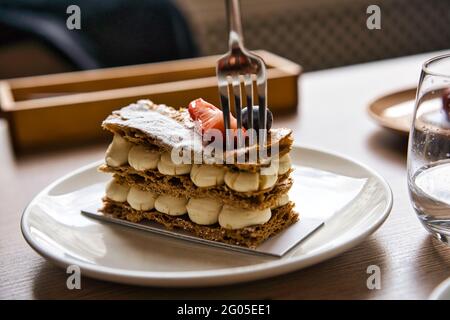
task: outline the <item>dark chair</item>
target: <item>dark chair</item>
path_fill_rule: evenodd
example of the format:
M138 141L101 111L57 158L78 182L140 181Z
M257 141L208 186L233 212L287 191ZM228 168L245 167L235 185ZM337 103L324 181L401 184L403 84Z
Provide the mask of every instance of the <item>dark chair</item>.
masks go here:
M114 0L102 1L80 0L48 0L44 1L20 0L3 0L0 5L0 49L23 39L29 39L40 42L77 70L126 65L193 57L197 55L197 49L186 20L176 6L169 0ZM67 6L77 4L81 10L81 30L69 30L66 25L66 19L70 16L66 12Z

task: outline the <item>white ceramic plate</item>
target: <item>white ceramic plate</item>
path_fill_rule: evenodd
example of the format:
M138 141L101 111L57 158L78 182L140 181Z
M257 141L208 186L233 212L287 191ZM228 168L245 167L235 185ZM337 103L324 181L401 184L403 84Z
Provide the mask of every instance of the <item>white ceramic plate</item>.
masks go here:
M387 217L392 207L392 193L387 183L377 173L363 165L344 157L308 148L294 147L290 154L297 172L294 176L294 185L290 192L290 198L296 202L296 207L301 216L322 216L325 220L325 225L281 258L264 257L240 253L166 237L94 220L81 215L80 209L98 200L102 195L105 182L110 178L106 174L97 172L96 168L100 162L83 167L61 178L46 188L35 197L25 210L22 219L22 231L26 240L38 253L62 267L75 264L81 267L82 275L122 283L158 286L205 286L236 283L275 276L310 266L335 256L355 246L379 227Z
M435 288L429 298L431 300L450 300L450 278L448 278L448 279L442 282L439 286Z

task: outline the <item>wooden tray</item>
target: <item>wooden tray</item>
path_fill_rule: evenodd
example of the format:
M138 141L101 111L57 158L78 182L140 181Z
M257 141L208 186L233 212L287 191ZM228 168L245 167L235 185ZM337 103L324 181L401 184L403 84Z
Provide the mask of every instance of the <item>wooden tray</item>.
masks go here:
M408 135L412 122L415 102L416 88L407 89L388 94L378 98L371 103L368 108L368 112L372 119L373 119L381 126L401 135Z
M77 144L101 139L107 136L100 128L101 121L114 110L140 99L148 98L156 102L178 107L185 106L195 98L201 97L219 106L219 101L215 71L215 65L219 55L198 58L104 69L11 79L0 82L0 112L8 121L15 151L27 151L44 147ZM269 106L274 115L295 111L298 104L298 81L302 68L293 62L265 51L256 52L265 60L268 68L268 96Z

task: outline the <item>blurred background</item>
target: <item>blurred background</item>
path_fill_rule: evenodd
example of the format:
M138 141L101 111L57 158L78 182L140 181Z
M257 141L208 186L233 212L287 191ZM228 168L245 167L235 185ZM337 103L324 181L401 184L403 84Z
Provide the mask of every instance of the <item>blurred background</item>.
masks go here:
M143 63L222 53L226 51L227 40L224 4L224 0L109 0L105 1L77 0L1 0L0 5L0 78L6 78ZM287 58L302 65L305 71L315 70L442 49L450 48L450 0L281 0L241 0L246 43L250 49L264 49ZM379 5L382 13L382 30L368 30L366 26L366 7L371 4ZM66 26L67 6L77 4L81 9L81 30L68 30Z

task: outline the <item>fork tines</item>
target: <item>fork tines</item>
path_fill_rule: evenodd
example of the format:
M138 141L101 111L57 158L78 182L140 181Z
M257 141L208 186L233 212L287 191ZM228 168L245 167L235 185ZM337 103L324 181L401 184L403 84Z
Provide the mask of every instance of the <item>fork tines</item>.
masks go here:
M237 149L241 148L247 145L252 146L257 140L261 145L265 145L267 134L265 130L266 128L267 107L266 98L266 82L261 80L258 84L258 77L254 74L240 74L228 75L221 78L218 73L219 79L219 85L220 99L223 112L224 122L226 133L226 142L227 150L233 149L234 143L234 137L230 130L230 116L232 108L231 102L234 98L234 110L237 123ZM257 104L259 105L258 122L258 128L262 131L256 132L252 109L252 107ZM247 135L244 134L243 127L242 110L247 107ZM258 103L255 103L255 90L258 94Z

